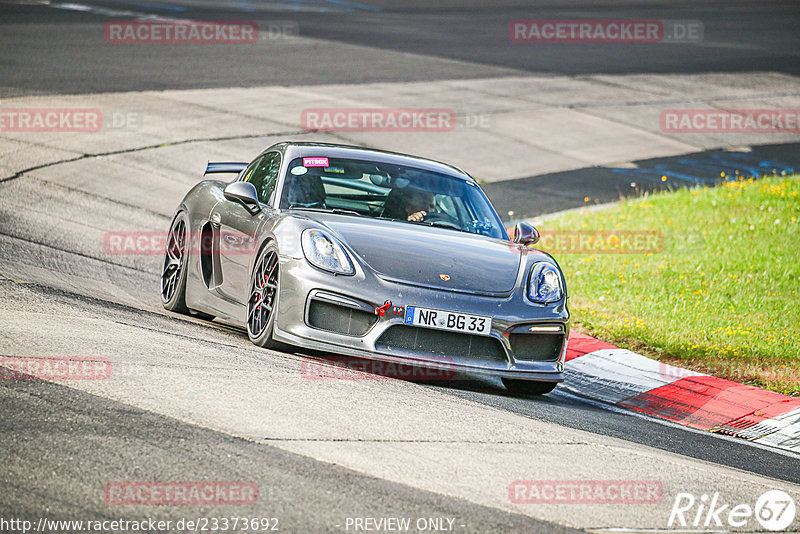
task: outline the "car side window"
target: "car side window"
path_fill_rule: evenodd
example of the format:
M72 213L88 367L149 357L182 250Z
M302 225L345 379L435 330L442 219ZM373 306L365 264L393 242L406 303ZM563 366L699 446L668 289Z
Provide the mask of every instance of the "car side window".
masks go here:
M276 186L277 182L280 165L280 154L277 152L271 152L266 154L252 164L245 172L243 180L251 183L255 186L258 196L259 201L263 204L267 204Z

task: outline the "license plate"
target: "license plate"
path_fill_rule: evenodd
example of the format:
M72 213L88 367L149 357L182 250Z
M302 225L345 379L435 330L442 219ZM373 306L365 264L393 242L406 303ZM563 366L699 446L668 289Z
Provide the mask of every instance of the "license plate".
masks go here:
M486 336L490 335L492 321L491 317L472 315L406 305L404 323L408 325L460 332Z

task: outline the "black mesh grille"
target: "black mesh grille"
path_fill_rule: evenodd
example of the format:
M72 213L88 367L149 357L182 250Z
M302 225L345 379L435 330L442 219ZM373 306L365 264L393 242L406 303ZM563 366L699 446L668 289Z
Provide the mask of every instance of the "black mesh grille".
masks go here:
M315 328L352 336L363 336L377 320L377 316L372 313L317 300L311 299L308 319L309 325Z
M563 344L564 338L564 334L524 334L519 333L510 335L510 343L516 359L520 360L539 361L544 362L555 361L559 358Z
M498 340L490 337L472 335L446 331L396 325L391 327L381 335L377 342L377 349L389 351L396 349L402 351L414 353L421 356L437 356L450 358L457 360L465 358L471 361L501 363L507 362L504 349Z

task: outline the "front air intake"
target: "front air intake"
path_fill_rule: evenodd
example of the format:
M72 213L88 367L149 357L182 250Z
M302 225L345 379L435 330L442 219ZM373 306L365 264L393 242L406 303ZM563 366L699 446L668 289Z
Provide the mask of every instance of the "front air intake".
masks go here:
M390 352L396 351L403 355L422 357L439 357L456 361L496 363L504 363L508 361L501 343L495 338L448 331L397 325L391 327L384 332L378 340L376 346L381 352Z
M350 336L364 336L377 321L377 316L369 312L311 298L308 315L308 323L311 327L327 331Z

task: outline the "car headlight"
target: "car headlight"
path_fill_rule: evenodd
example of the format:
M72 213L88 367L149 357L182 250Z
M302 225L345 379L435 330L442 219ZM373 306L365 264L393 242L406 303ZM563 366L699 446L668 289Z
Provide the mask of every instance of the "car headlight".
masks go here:
M544 304L559 301L563 296L563 289L560 274L556 267L549 263L545 262L538 262L534 264L530 274L528 286L528 297L531 301Z
M350 259L341 244L335 239L330 237L323 231L316 229L308 229L303 232L301 240L302 247L305 258L313 265L319 268L336 274L351 275L355 273L353 265Z

